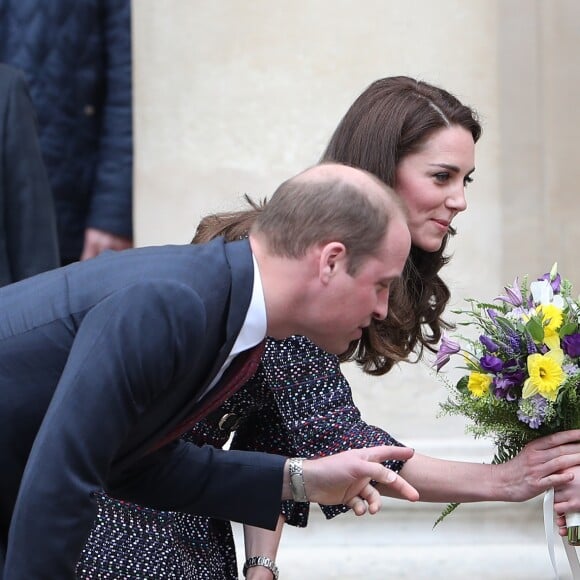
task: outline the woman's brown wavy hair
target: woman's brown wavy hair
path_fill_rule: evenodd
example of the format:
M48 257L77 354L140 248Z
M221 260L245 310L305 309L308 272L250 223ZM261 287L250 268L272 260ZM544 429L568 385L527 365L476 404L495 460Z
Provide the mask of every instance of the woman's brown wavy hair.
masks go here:
M245 194L244 197L250 208L244 210L218 213L209 215L204 217L199 223L191 243L206 243L219 236L223 236L226 241L229 242L247 238L252 225L257 216L266 203L266 199L256 202L249 195Z
M400 76L381 79L371 84L354 102L337 127L320 161L334 161L361 168L374 174L396 190L396 168L405 157L418 151L434 132L444 127L461 126L472 134L474 143L479 140L482 130L475 111L441 88L407 77ZM360 341L354 342L342 358L356 361L368 374L381 375L390 370L395 363L409 359L414 352L418 361L425 348L434 351L444 329L451 326L441 318L450 296L450 291L439 275L439 271L449 260L444 251L450 234L454 236L455 230L451 229L438 252L429 253L413 245L401 280L392 291L386 320L373 322Z
M388 77L374 82L359 96L344 116L334 133L320 161L334 161L364 169L374 174L390 186L396 189L396 167L403 158L419 150L435 130L458 124L468 130L476 143L481 136L481 127L475 112L445 90L408 77ZM367 374L384 375L398 362L409 359L414 352L418 361L425 348L434 351L444 329L451 326L441 318L450 296L449 289L439 276L439 271L450 259L445 254L449 233L438 252L429 253L413 245L400 282L392 288L387 318L383 321L375 320L358 341L351 343L349 350L340 357L342 361L356 361ZM246 195L250 208L246 210L209 215L200 222L193 243L205 242L221 234L229 241L246 237L254 219L266 201L255 202ZM450 234L454 236L456 230L450 229Z

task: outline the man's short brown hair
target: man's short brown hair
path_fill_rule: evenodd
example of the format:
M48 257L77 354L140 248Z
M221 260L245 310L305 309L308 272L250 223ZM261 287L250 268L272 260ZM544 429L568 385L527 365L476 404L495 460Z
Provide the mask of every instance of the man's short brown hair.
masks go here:
M292 258L301 258L312 246L337 241L343 243L347 250L349 273L354 274L361 263L367 258L375 254L386 234L389 221L395 212L402 213L400 204L389 187L368 172L332 163L316 166L282 183L256 218L251 231L264 237L272 254ZM359 179L347 178L353 172L359 173Z

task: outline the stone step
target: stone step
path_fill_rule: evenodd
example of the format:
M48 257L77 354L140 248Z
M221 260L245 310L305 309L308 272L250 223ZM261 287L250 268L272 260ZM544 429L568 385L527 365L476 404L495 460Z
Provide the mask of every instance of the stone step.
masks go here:
M433 524L444 506L437 504L418 504L401 506L401 502L387 499L380 514L358 518L350 513L327 522L318 508L312 508L309 525L305 530L286 526L277 560L282 580L338 579L343 580L359 579L376 580L387 578L406 580L460 579L481 580L546 580L554 577L544 534L541 501L537 499L523 504L488 503L463 505L434 529ZM560 580L568 580L572 578L560 538L556 537L556 554ZM243 563L243 546L239 527L235 526L239 561Z

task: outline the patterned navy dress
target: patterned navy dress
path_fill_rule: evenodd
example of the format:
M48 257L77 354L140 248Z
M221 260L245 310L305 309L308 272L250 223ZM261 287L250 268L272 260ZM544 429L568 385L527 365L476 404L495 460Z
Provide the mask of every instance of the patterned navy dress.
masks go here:
M198 445L209 444L219 447L223 446L235 430L231 448L262 451L289 456L310 457L333 454L347 449L381 445L400 445L388 433L361 420L360 413L354 404L349 385L341 373L337 357L327 354L303 337L294 337L281 341L269 340L257 374L216 412L197 425L185 438ZM234 540L229 522L174 512L162 512L115 500L100 492L97 496L98 515L77 567L77 578L84 580L132 579L227 580L238 578ZM281 509L290 525L305 527L308 519L308 504L283 503ZM346 506L323 506L326 517L330 518L347 510ZM403 462L395 461L386 464L393 470L400 471Z

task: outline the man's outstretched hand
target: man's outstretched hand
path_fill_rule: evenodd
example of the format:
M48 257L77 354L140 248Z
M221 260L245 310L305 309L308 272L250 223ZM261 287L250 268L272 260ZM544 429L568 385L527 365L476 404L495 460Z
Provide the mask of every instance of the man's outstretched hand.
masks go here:
M412 501L419 500L419 494L407 481L391 470L385 467L381 463L388 460L408 460L415 451L410 448L394 446L379 446L368 448L350 450L335 455L304 461L303 465L304 481L308 500L328 505L345 504L352 508L357 515L363 515L368 510L372 514L379 512L381 505L381 497L377 489L371 484L371 480L389 486L393 496ZM286 467L284 482L284 499L290 498L289 487L289 479Z

